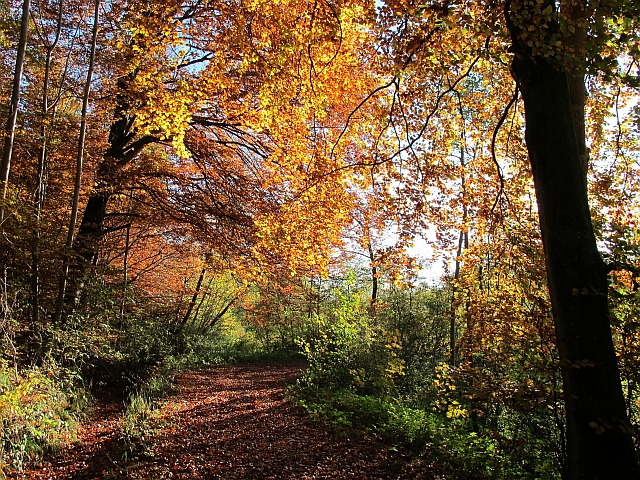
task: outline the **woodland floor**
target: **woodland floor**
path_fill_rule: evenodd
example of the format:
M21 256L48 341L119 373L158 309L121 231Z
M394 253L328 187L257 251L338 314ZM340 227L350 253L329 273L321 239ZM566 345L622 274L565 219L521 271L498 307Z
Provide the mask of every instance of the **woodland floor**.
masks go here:
M74 478L78 479L111 478L154 479L158 478L201 479L436 479L429 467L394 450L375 436L358 434L346 436L312 419L303 411L285 399L286 382L299 374L299 365L270 365L228 366L185 373L177 377L177 391L164 401L148 441L148 452L136 458L125 458L125 444L121 441L118 423L123 406L121 400L106 401L97 406L94 415L83 425L77 443L54 458L49 458L38 468L25 471L18 478Z

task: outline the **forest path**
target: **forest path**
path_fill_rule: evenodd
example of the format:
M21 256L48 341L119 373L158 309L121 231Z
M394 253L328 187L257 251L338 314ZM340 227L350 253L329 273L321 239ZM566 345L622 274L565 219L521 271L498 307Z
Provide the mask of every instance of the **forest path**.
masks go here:
M162 478L197 479L434 479L428 466L411 463L405 455L393 450L373 436L366 438L357 435L347 438L319 422L315 422L303 411L284 399L286 382L299 374L300 367L288 364L227 366L185 373L177 377L177 391L164 401L156 430L150 442L150 454L137 459L122 460L122 444L119 448L118 413L112 409L99 410L82 430L78 444L58 457L48 461L39 469L26 472L22 478L116 478L157 479Z

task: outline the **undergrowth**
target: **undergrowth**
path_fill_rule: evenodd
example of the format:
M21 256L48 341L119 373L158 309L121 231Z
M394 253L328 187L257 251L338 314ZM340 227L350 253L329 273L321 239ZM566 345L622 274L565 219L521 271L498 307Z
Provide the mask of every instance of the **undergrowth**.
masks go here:
M156 369L149 378L136 388L129 397L126 408L120 420L120 437L124 442L126 447L124 455L128 457L134 457L140 454L151 455L151 440L155 432L160 426L158 422L160 401L172 391L175 385L175 375L183 368L180 363L168 359L162 366Z
M473 479L536 479L545 480L557 478L553 468L543 457L536 459L521 457L518 462L513 460L517 453L505 454L505 438L474 432L471 420L463 417L451 418L439 412L430 412L394 397L381 398L376 396L360 395L349 390L340 390L332 392L311 387L299 383L290 387L289 392L310 415L331 425L347 434L374 432L390 444L391 449L402 449L414 455L426 457L444 473L460 480Z
M52 363L39 368L31 368L19 372L5 363L0 365L0 455L0 477L12 471L20 472L27 462L35 462L48 452L54 452L67 445L75 439L78 422L88 403L88 394L79 384L77 375L72 372L64 370Z
M525 408L517 404L507 406L491 396L484 407L466 388L464 371L449 365L433 353L442 348L437 337L417 336L414 318L410 328L405 328L397 317L371 316L355 294L340 294L334 310L316 318L316 336L300 340L301 348L310 366L288 391L307 412L349 434L371 432L387 441L392 449L402 449L435 465L447 478L507 480L551 480L560 478L555 446L549 439L548 407Z

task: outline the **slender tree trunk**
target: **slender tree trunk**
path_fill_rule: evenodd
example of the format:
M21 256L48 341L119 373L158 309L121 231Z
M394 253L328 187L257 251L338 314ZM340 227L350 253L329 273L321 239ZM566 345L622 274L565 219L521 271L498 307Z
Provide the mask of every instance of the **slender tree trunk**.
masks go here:
M78 215L84 153L87 125L87 113L93 73L95 62L95 56L97 40L97 35L99 27L99 14L100 0L96 0L94 8L93 28L90 59L83 95L83 102L79 135L77 154L77 159L72 210L67 238L65 246L68 252L73 245ZM66 289L70 258L66 256L63 261L63 265L59 285L59 289L53 321L55 325L60 322L64 305L65 291Z
M6 123L4 145L2 161L0 165L0 187L2 190L2 196L0 200L0 225L3 221L5 212L4 205L4 200L6 200L15 133L15 129L17 121L17 115L19 107L21 82L28 38L28 29L30 5L30 0L24 0L23 5L21 23L21 31L16 56L16 60L9 116Z
M464 227L459 233L459 240L456 255L454 278L454 286L452 290L452 296L450 318L450 332L449 336L450 346L450 358L449 362L451 366L455 366L456 361L457 327L457 312L455 299L458 288L456 284L460 277L461 269L461 263L460 258L464 249L468 249L468 232L466 225L468 215L468 211L466 195L466 174L465 170L466 166L465 156L466 146L465 129L463 128L461 141L460 162L462 168L461 181L461 191L463 207L463 212L462 223ZM464 113L460 96L458 92L459 110L464 124Z
M239 293L223 307L223 309L210 320L206 324L202 324L201 334L205 334L211 330L222 318L235 303L245 291Z
M371 241L369 241L368 246L368 251L370 262L371 268L372 282L371 305L372 309L374 307L377 301L378 293L378 269L375 262L375 257Z
M560 359L567 418L567 471L569 480L639 479L640 474L633 444L630 437L624 401L608 316L607 269L598 251L592 226L583 167L573 116L568 76L560 67L541 57L534 57L521 39L521 27L516 27L510 19L522 15L520 11L513 12L508 1L506 12L515 52L512 69L524 101L526 120L526 139L535 186L558 349Z
M189 305L185 314L182 320L181 325L183 327L186 325L196 304L197 300L206 272L206 268L203 268L200 273L195 290Z
M457 337L456 333L457 329L457 317L455 297L459 289L456 284L460 277L461 265L460 258L464 248L468 247L468 237L467 233L461 230L459 233L459 241L456 256L454 275L454 285L452 289L452 294L450 318L450 323L449 327L450 331L449 336L450 357L449 362L451 366L455 366L456 360L456 349ZM466 216L466 206L465 208L465 218Z
M39 151L34 194L34 201L35 223L33 234L33 241L31 265L31 292L32 324L37 329L40 322L40 244L41 213L44 206L45 192L45 176L48 160L48 145L47 141L48 131L47 124L50 118L49 111L49 86L51 71L52 54L58 43L62 27L62 18L64 2L60 0L58 14L56 31L53 41L49 42L48 38L42 37L45 50L45 67L42 96L42 121L40 130L42 141Z
M125 246L123 258L123 289L121 302L120 317L120 331L122 331L125 315L127 302L129 281L128 269L129 269L130 242L131 230L131 223L126 224L125 239Z
M200 312L205 301L210 291L211 286L213 282L213 278L211 278L208 283L209 284L205 287L205 291L204 293L200 295L200 299L196 308L195 307L195 311L193 314L194 321L198 319L200 315Z

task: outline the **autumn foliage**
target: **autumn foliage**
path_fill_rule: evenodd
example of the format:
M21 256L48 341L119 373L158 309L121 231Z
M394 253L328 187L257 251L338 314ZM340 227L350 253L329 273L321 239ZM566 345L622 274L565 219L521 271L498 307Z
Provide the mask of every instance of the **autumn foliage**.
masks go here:
M235 336L270 353L302 351L311 365L301 388L318 405L333 405L336 411L375 409L389 434L440 446L439 461L450 463L460 448L478 475L499 478L582 478L584 471L603 472L608 469L599 441L620 453L620 475L635 476L639 395L638 305L640 238L638 184L638 10L622 1L467 1L463 2L259 0L191 1L13 1L0 4L0 116L5 119L0 204L0 328L2 332L0 367L14 376L0 387L0 407L41 377L27 369L63 368L71 377L139 371L170 357L215 350L206 339ZM426 243L437 284L425 286L411 247ZM406 410L389 406L404 395Z

